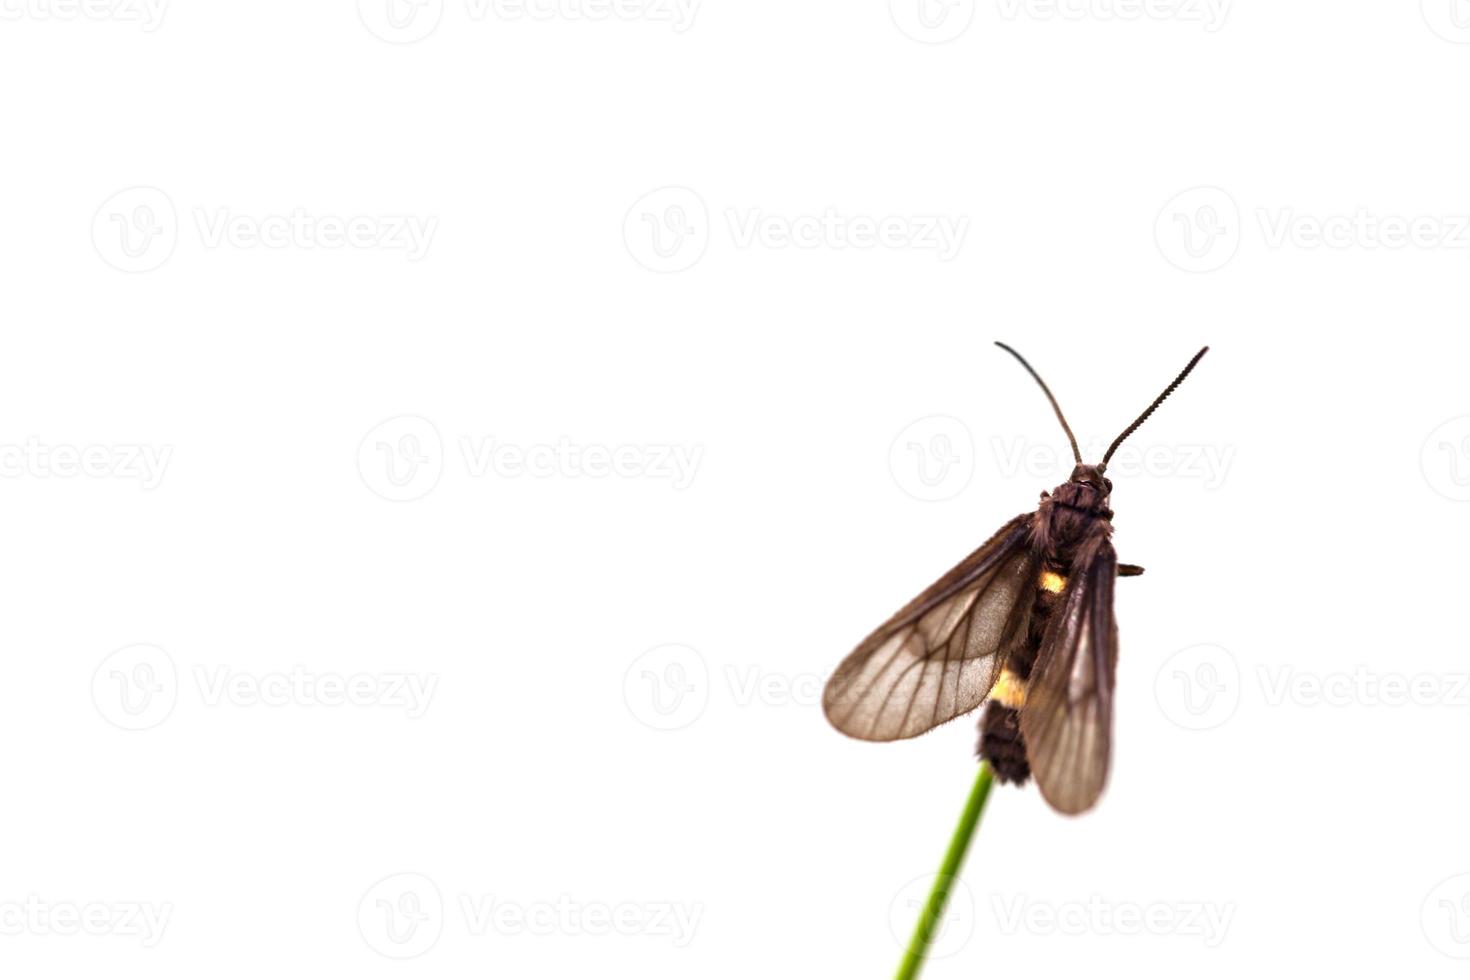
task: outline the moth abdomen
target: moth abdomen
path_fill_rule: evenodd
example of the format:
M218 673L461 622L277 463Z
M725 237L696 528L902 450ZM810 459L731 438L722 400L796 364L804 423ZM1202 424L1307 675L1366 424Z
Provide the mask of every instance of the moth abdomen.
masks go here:
M1001 672L990 693L979 723L980 735L977 751L978 757L989 761L997 776L1004 783L1024 784L1030 776L1030 770L1025 743L1020 727L1020 711L1025 705L1028 684L1047 625L1066 590L1067 578L1059 561L1044 561L1038 577L1032 602L1027 641L1011 651Z
M980 737L977 754L980 758L988 760L997 778L1003 783L1025 784L1031 774L1021 730L1019 710L994 699L986 703L980 722Z

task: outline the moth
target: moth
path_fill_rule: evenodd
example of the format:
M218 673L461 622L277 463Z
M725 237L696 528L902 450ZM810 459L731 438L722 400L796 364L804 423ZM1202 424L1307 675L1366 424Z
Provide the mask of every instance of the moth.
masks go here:
M1113 597L1116 577L1142 574L1143 568L1119 563L1112 543L1111 481L1104 474L1115 451L1186 378L1209 349L1203 347L1150 406L1114 440L1098 465L1084 464L1076 440L1054 395L1030 364L1010 346L996 342L1027 370L1047 397L1070 442L1076 465L1067 482L1041 495L1038 508L1013 519L866 638L840 664L824 688L823 709L831 724L846 735L875 742L915 737L984 703L977 752L1002 782L1024 784L1033 775L1046 803L1063 814L1079 814L1096 805L1109 771L1117 639Z

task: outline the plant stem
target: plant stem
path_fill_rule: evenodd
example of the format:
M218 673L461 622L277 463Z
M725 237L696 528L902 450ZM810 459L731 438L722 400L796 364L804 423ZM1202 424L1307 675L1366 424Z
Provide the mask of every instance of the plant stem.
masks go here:
M914 980L918 975L932 939L934 928L942 916L952 885L963 863L964 858L985 806L993 780L993 774L987 762L981 762L977 777L943 860L942 864L894 980Z

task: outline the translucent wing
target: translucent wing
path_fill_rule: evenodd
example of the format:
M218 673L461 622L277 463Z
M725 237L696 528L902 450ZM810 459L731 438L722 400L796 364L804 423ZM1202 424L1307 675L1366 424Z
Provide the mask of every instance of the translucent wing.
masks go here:
M1032 772L1045 799L1054 809L1067 814L1078 814L1094 806L1106 781L1109 766L1112 704L1117 648L1112 596L1117 566L1115 553L1105 534L1098 534L1083 543L1073 561L1064 600L1046 629L1028 687L1020 723Z
M875 742L913 737L978 706L987 695L1008 652L1025 641L1040 560L1028 544L1032 515L1018 516L864 640L839 666L824 688L823 708L831 724L847 735Z

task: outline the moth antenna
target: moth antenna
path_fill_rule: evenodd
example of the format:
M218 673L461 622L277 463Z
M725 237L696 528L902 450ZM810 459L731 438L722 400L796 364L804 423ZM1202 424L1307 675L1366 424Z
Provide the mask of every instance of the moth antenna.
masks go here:
M1100 466L1105 466L1110 458L1122 442L1138 428L1181 383L1186 378L1209 349L1206 345L1199 350L1180 373L1140 416L1115 439L1103 457Z
M1039 385L1048 399L1068 438L1076 463L1082 465L1082 460L1077 442L1068 424L1056 399L1046 384L1028 362L1016 351L1005 343L997 341L995 344L1015 357Z

